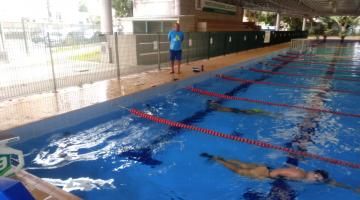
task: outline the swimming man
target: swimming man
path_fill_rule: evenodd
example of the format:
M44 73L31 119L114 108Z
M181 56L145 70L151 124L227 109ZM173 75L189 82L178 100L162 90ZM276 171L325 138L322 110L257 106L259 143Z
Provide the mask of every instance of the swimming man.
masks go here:
M271 169L267 166L253 163L247 163L236 160L225 160L224 158L210 155L206 153L202 153L200 156L208 158L217 162L221 164L232 171L240 175L255 179L272 179L283 178L289 180L299 181L316 182L323 183L351 190L356 192L360 192L360 189L356 189L352 187L339 183L329 178L329 176L327 172L323 170L305 171L303 169L295 167L285 168Z
M222 112L230 112L240 114L255 115L259 115L274 116L274 114L258 109L241 109L226 107L221 106L220 104L215 101L209 100L208 99L207 104L208 108Z

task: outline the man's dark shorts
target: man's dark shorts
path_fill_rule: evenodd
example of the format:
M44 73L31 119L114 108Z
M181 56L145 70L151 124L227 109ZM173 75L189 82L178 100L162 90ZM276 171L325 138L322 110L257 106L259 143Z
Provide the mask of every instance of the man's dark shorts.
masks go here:
M183 60L182 59L182 51L180 50L176 51L172 50L170 50L170 60L172 61L176 61L174 60L179 61Z

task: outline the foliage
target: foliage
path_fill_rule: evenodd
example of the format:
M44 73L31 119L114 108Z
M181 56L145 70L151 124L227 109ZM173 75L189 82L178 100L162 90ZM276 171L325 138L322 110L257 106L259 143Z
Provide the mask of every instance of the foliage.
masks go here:
M274 25L276 22L276 13L265 12L261 12L261 14L259 16L259 21L264 22L266 26L267 25Z
M87 9L86 2L83 0L82 0L79 2L78 11L81 12L88 12L88 7Z
M71 56L70 59L76 61L86 61L97 62L101 62L101 54L100 50L94 50L96 51L87 52L80 54Z
M89 16L89 21L91 24L100 25L100 20L101 22L100 16Z
M326 26L325 28L324 24L315 22L312 24L312 31L310 31L314 34L320 36L318 35L323 35L325 34Z
M116 16L121 17L129 17L133 16L133 1L131 0L112 0L112 6L115 10L116 12Z
M263 11L253 11L247 10L246 15L249 21L260 22L264 23L266 25L274 25L276 22L276 13Z
M331 16L329 17L319 17L318 19L320 23L324 26L324 33L327 35L338 35L341 37L345 37L349 32L352 29L356 26L359 25L360 19L360 17L350 16Z
M283 19L284 23L288 24L289 28L288 31L301 31L302 27L302 19L293 17L283 17Z

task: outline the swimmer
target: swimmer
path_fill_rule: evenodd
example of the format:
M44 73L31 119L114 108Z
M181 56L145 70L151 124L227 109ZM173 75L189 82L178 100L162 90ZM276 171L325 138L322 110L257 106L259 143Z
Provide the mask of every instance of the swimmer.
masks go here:
M283 178L289 180L298 181L302 181L316 183L323 183L342 188L351 190L356 192L360 192L360 189L356 189L352 187L339 183L329 178L328 172L322 170L304 171L303 169L295 167L283 168L271 169L264 165L252 163L247 163L236 160L225 160L224 158L210 155L206 153L202 153L200 156L213 160L234 172L242 176L245 176L253 179L257 179L261 180L266 179L272 179Z
M245 110L235 108L225 107L222 106L218 103L214 101L210 100L208 100L207 103L208 108L222 112L230 112L238 114L256 115L260 115L273 116L274 118L274 114L258 109L243 109Z

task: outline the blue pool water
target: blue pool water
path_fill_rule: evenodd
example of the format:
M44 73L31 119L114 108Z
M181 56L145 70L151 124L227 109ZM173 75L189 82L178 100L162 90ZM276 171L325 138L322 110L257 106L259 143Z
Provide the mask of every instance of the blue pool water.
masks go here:
M328 171L332 179L356 188L360 188L360 170L331 164L307 158L292 158L285 153L211 136L188 130L174 128L139 118L118 107L114 107L114 112L79 125L32 139L16 146L25 152L28 171L68 191L85 199L103 200L116 199L234 199L272 200L283 199L315 199L319 200L338 199L360 199L360 193L319 183L311 183L278 179L256 180L238 175L218 164L199 156L203 152L231 159L264 164L272 168L286 167L291 163L306 170L322 169ZM184 88L178 90L161 94L145 102L139 102L131 107L163 118L242 137L264 141L277 145L306 151L328 157L360 163L360 122L359 118L321 113L313 113L303 110L257 104L246 102L220 99L195 93ZM214 77L191 86L209 91L235 96L294 105L302 105L310 107L310 103L320 92L316 90L309 90L236 82ZM258 73L238 68L224 75L252 80L312 86L318 86L323 80L318 78L294 77ZM335 93L326 93L321 96L322 109L326 109L360 114L359 95ZM329 43L326 49L324 44L314 48L315 55L341 55L359 57L358 43L347 43L341 46L346 48L334 48L339 43ZM214 100L223 106L241 109L261 109L273 114L271 116L249 115L215 111L207 106L207 100ZM326 71L306 70L287 68L273 68L259 64L247 67L293 73L325 75ZM331 80L327 82L332 88L356 91L360 91L360 82ZM340 61L333 57L315 57L319 61ZM309 131L301 128L309 120L315 128ZM264 58L263 62L278 64L282 62ZM287 65L312 66L298 61ZM318 64L311 65L326 69L330 66ZM345 75L360 79L357 73ZM305 141L300 149L297 145L300 141ZM340 77L345 73L339 74L335 72L334 77ZM359 60L350 63L360 66Z

